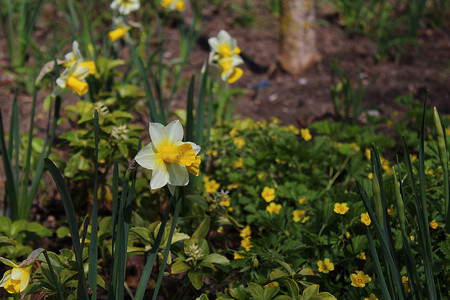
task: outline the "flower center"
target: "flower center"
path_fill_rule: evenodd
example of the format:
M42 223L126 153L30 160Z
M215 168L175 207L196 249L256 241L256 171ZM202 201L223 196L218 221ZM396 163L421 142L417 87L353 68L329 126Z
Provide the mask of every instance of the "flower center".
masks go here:
M159 150L160 154L163 161L169 163L176 163L181 164L186 166L190 166L195 163L197 159L195 153L195 152L190 144L184 144L177 146L169 145L165 145Z
M20 292L21 281L19 280L13 280L11 277L6 283L4 287L6 291L11 294L15 294Z

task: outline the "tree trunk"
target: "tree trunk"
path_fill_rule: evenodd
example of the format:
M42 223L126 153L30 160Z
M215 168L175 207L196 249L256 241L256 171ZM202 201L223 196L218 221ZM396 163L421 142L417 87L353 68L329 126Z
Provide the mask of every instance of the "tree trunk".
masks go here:
M279 64L284 70L293 75L299 75L310 66L321 59L316 47L316 35L314 29L315 21L314 0L281 0L281 5L280 36L281 36L280 45L280 53L278 59Z

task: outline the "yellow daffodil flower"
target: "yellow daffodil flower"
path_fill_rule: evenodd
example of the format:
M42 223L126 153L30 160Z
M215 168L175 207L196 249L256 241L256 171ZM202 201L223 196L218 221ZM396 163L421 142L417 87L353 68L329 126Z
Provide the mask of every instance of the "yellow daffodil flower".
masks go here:
M70 91L74 91L80 96L84 95L88 90L88 85L84 79L89 75L89 68L78 65L78 63L74 63L68 68L64 71L56 81L56 87L52 94L54 96L59 96L63 97L67 95Z
M318 261L317 263L319 272L325 273L329 273L329 272L334 270L334 264L329 260L331 259L326 258L326 259Z
M362 213L361 216L361 222L365 224L367 226L369 226L371 224L371 220L369 215L366 211L366 213Z
M349 209L349 206L348 208L347 203L335 203L334 208L334 212L338 214L344 215Z
M242 69L237 67L239 65L243 63L242 57L235 55L230 57L225 57L219 60L218 61L217 63L221 70L221 79L228 82L230 84L235 82L243 75L243 71Z
M139 0L115 0L111 3L110 8L116 10L121 14L123 15L127 15L133 11L135 11L139 9L140 8L140 4Z
M274 200L275 198L275 189L273 188L268 187L264 187L263 191L262 191L261 195L266 202L270 202Z
M199 176L199 166L201 161L201 157L197 155L201 149L200 146L190 142L182 142L184 133L183 128L180 122L176 120L165 126L159 123L150 123L149 128L150 135L152 142L140 150L135 158L136 162L143 167L152 170L152 176L150 184L152 190L157 189L169 184L169 188L173 193L173 186L186 186L189 182L189 174Z
M12 294L16 294L21 293L28 287L30 279L30 274L31 266L22 267L5 258L0 257L0 261L9 266L13 268L6 271L3 275L3 277L0 282L0 287L3 287L8 293Z
M266 211L270 213L270 214L274 213L279 214L280 209L281 211L282 205L280 204L276 204L273 202L271 202L269 206L266 207Z
M118 17L120 18L115 18L114 17L113 22L115 29L109 32L108 35L108 39L112 42L116 41L122 38L128 39L128 31L129 31L131 27L125 23L125 22L122 17Z
M72 52L67 53L65 56L66 63L65 61L64 65L65 67L70 68L73 64L78 63L78 65L82 66L83 67L87 67L89 70L89 74L94 74L96 73L96 69L94 61L84 61L83 57L79 48L79 45L77 41L74 41L72 45Z
M355 271L355 273L350 275L351 283L352 286L357 287L364 288L367 283L371 282L371 278L366 274L365 275L363 271Z
M173 11L177 10L177 11L181 12L185 10L185 1L183 0L162 0L161 2L161 6L164 6L162 7L167 8Z

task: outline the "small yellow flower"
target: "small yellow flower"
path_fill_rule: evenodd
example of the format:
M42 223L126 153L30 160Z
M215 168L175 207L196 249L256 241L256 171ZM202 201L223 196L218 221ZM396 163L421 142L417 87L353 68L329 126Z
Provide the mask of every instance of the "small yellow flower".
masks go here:
M409 293L411 291L409 285L409 278L406 276L402 276L402 281L405 291Z
M395 110L394 109L393 116L399 116L399 111Z
M265 177L265 174L261 172L257 174L258 179L261 180Z
M219 203L223 206L228 207L232 204L230 204L230 199L229 197L225 199L220 201Z
M413 241L415 240L415 237L412 235L410 235L410 240Z
M361 216L361 222L365 224L367 226L369 226L371 224L371 220L369 215L366 211L366 213L362 213Z
M353 150L360 151L360 147L355 143L351 143L350 145L349 143L349 148Z
M450 136L450 129L445 129L445 134L446 136Z
M219 153L215 150L209 150L205 153L209 156L216 157L218 154Z
M371 293L369 297L365 297L364 300L378 300L378 299L375 295L374 293Z
M270 214L274 213L279 214L280 209L281 211L282 205L280 204L276 204L273 202L271 202L269 206L266 207L266 211L270 213Z
M240 158L238 160L233 163L233 165L235 168L239 168L243 166L243 160L244 159Z
M242 247L247 251L249 251L252 246L250 241L250 237L245 237L247 238L242 239L241 244Z
M264 289L268 288L269 287L279 286L279 283L275 281L269 283L265 285L264 284Z
M247 227L243 227L245 228L241 231L240 236L243 238L249 237L251 234L251 229L249 225L245 226Z
M308 141L312 139L312 137L308 128L304 128L306 129L301 129L301 132L300 130L302 138L306 141Z
M293 218L294 222L299 222L305 215L305 210L294 210L293 213Z
M317 263L319 272L325 273L329 273L329 272L334 270L334 265L327 257L326 259L318 261Z
M299 133L298 127L297 129L294 125L290 125L289 124L288 129L294 133L296 135L300 134Z
M207 193L216 193L220 186L215 180L211 180L204 183L204 185L205 189Z
M388 215L390 215L390 216L394 214L394 209L392 208L388 208L387 211Z
M358 256L358 258L362 260L366 260L366 255L364 251L361 251Z
M310 216L305 216L307 217L304 217L301 221L302 225L303 224L310 220Z
M221 234L222 232L223 234L223 227L221 226L217 229L217 233Z
M262 191L261 195L266 202L270 202L274 200L275 198L275 189L273 188L268 187L264 187L263 192Z
M373 179L373 174L371 171L368 175L369 180L370 179Z
M347 203L335 203L334 208L334 212L338 214L344 215L349 210L349 206L348 208Z
M347 233L345 235L347 239L350 239L351 235L349 232L345 232Z
M234 252L234 258L235 260L239 259L243 259L244 257L239 254L238 252Z
M436 220L433 219L429 224L432 229L437 229L439 225L438 224L436 221Z
M233 142L235 146L236 145L238 148L239 149L240 149L245 145L245 141L241 138L237 137L238 138L235 138Z
M234 137L237 133L237 129L235 128L233 128L230 132L230 134L229 132L230 137Z
M365 151L365 155L368 160L370 160L371 156L371 150L368 148L366 148Z
M366 274L365 275L363 271L355 271L355 274L351 274L350 278L351 278L352 283L351 284L352 286L357 287L364 288L367 283L371 282L371 278Z
M307 200L306 201L306 197L303 197L299 199L299 204L303 205L306 204Z
M392 120L388 120L386 123L386 124L388 127L392 127L393 125L393 121Z

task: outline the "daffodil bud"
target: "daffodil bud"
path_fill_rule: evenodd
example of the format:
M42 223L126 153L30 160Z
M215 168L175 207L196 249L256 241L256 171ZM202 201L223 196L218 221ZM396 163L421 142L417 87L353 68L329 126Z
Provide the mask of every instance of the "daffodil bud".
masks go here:
M404 205L402 197L400 191L400 185L397 179L395 171L395 168L393 168L394 178L395 182L394 186L395 196L397 207L398 215L401 229L404 230L405 230L405 216Z
M434 106L434 122L436 131L437 139L437 144L439 152L440 159L442 164L444 168L446 168L448 160L447 159L447 155L445 138L442 126L437 109Z
M382 229L383 227L383 214L381 198L380 186L378 181L377 176L373 176L372 181L372 187L374 199L375 207L375 211L377 218L378 221Z

